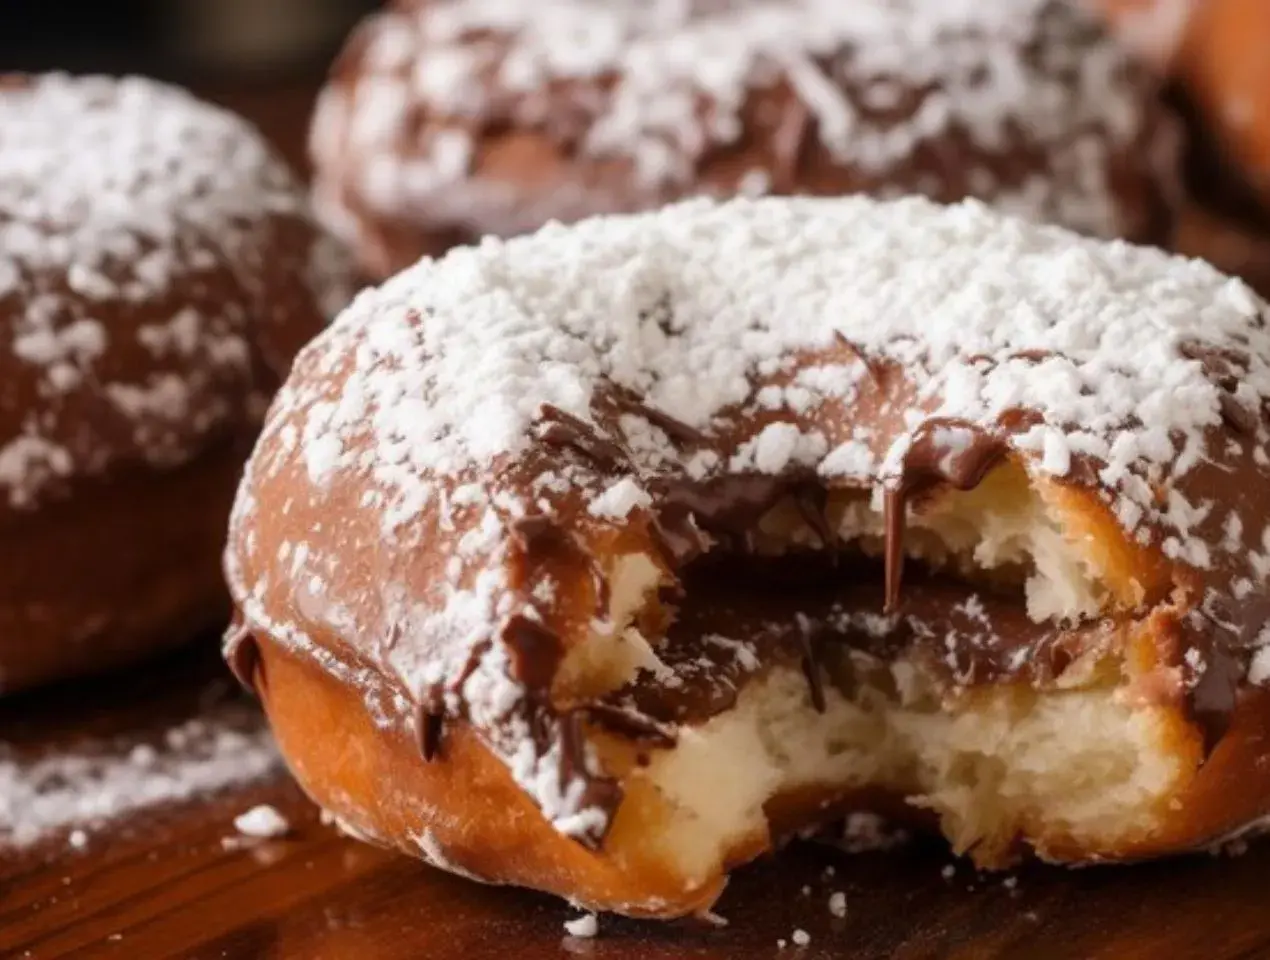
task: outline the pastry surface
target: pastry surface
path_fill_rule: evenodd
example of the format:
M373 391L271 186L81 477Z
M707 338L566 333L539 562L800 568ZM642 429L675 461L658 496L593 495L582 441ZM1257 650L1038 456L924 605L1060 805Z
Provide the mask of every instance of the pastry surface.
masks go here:
M313 223L303 191L250 125L177 89L145 80L50 75L6 77L0 85L0 544L0 691L106 666L214 624L226 605L215 562L234 481L271 395L286 375L291 357L349 298L350 271L343 251Z
M1270 811L1263 743L1270 658L1262 648L1270 543L1267 305L1205 263L997 215L981 205L851 199L696 202L453 250L369 291L304 351L273 409L233 511L226 567L240 619L226 654L260 693L293 771L313 796L359 833L486 879L536 886L602 909L666 917L708 908L732 866L848 808L910 809L987 867L1009 863L1026 851L1066 862L1136 859L1208 844Z
M645 209L691 195L918 193L946 202L974 195L1007 210L1093 234L1156 242L1165 239L1175 186L1175 130L1156 96L1156 82L1076 4L1058 0L989 0L973 4L926 0L797 0L791 4L746 0L668 2L561 0L511 5L487 0L403 3L364 22L337 63L317 108L311 138L318 206L328 223L356 248L367 271L382 278L455 241L525 232L552 220Z

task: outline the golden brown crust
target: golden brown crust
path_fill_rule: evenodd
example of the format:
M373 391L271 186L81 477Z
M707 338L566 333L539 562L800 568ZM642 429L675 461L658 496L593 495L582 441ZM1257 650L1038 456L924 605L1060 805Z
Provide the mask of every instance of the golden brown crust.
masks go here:
M487 882L519 884L556 893L580 905L651 917L674 917L707 909L723 889L724 877L715 877L695 889L682 889L672 871L630 861L619 865L556 832L498 761L464 723L448 725L443 751L429 763L423 760L410 731L380 729L371 718L360 695L311 662L263 638L255 685L290 769L311 797L354 833Z

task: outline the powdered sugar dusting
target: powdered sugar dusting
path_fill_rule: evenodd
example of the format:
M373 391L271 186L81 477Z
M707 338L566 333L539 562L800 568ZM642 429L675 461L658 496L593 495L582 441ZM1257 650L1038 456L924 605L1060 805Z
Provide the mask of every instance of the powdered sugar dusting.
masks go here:
M202 449L211 433L234 417L257 416L268 395L256 372L257 342L286 324L308 322L316 330L320 306L335 311L347 303L350 276L347 257L316 237L303 192L258 134L243 121L173 88L146 80L51 75L0 83L0 322L0 357L7 391L0 403L0 506L32 507L63 477L104 472L115 461L177 464ZM301 223L303 241L279 239Z
M1108 236L1124 231L1112 193L1110 156L1132 150L1147 126L1149 82L1079 6L1062 0L727 0L556 0L513 4L495 0L445 0L407 5L367 21L353 43L359 74L345 69L319 103L311 142L319 173L318 193L333 223L357 239L357 215L348 195L384 216L415 209L440 226L484 226L504 233L530 229L547 220L632 208L632 200L567 182L529 192L504 179L482 183L469 178L480 161L482 123L505 123L558 140L562 151L633 166L621 187L645 207L690 188L712 153L737 147L761 98L788 89L807 120L757 163L729 191L752 196L778 182L789 192L787 166L807 135L840 166L881 189L892 171L942 141L971 144L969 159L955 169L904 177L904 192L929 192L946 201L969 193L996 198L1016 212ZM1011 150L1022 138L1047 162L1007 171L987 159Z
M229 705L171 728L156 743L128 741L85 744L70 751L60 751L32 760L22 758L0 743L0 848L25 848L52 834L71 829L86 843L85 832L155 806L189 800L262 778L280 768L280 761L264 723L244 707Z

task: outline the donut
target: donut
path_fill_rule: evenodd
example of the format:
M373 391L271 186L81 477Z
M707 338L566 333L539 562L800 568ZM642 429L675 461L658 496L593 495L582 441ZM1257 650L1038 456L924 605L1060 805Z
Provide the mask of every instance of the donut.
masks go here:
M39 75L0 79L0 693L113 666L222 625L230 605L218 570L226 520L241 469L273 391L281 384L294 353L349 299L351 264L342 249L316 226L302 190L247 123L171 87L140 79Z
M1213 0L1097 0L1116 37L1159 70L1166 71L1172 67L1183 44L1190 21L1197 7Z
M946 208L920 198L886 201L857 197L691 200L651 213L596 218L428 258L361 298L303 351L273 406L232 511L225 566L237 613L224 654L260 696L284 756L305 791L354 833L480 879L546 890L591 908L662 919L708 911L732 868L846 811L907 814L989 869L1032 855L1069 864L1140 859L1207 845L1270 812L1270 455L1270 307L1204 262L1007 217L973 200Z
M1270 219L1270 53L1270 7L1260 0L1204 0L1196 6L1177 57L1177 72L1187 97L1193 103L1221 158L1230 164L1261 203L1263 214Z
M1179 214L1171 248L1180 254L1205 258L1224 272L1242 278L1263 296L1270 296L1270 232L1198 204L1188 204Z
M455 242L527 232L550 220L647 209L691 195L919 193L947 202L974 195L1021 214L1098 235L1164 243L1175 186L1176 130L1156 96L1157 79L1105 34L1096 16L1066 0L997 0L949 5L943 0L794 0L702 0L652 4L637 0L556 0L519 4L475 0L398 3L363 22L337 61L316 109L310 136L317 208L327 224L354 247L369 275L382 278Z

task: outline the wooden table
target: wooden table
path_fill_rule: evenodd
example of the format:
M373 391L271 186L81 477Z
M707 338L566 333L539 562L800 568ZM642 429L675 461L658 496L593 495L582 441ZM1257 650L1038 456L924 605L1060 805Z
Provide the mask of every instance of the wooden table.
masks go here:
M1162 864L1074 871L1035 865L1011 875L981 875L956 862L937 844L917 844L887 853L848 854L805 843L739 873L717 909L730 923L718 929L602 918L597 939L570 939L562 924L577 913L554 899L511 889L484 887L337 835L282 774L208 800L141 814L92 834L85 849L74 850L61 835L20 855L0 854L0 957L237 958L462 958L466 960L534 960L575 955L603 960L643 958L983 958L1190 958L1216 960L1270 956L1270 842L1237 857L1204 855ZM62 743L90 730L96 735L163 729L213 699L240 696L225 677L210 642L140 670L0 703L0 726L7 739L26 747ZM233 827L234 816L262 801L277 806L294 828L284 839L243 842ZM829 913L829 896L841 891L848 909L841 920ZM797 928L811 935L805 949L790 943Z
M148 811L93 834L82 851L68 846L64 835L20 854L0 852L0 957L157 958L462 958L466 960L529 960L575 956L607 960L642 958L992 958L1195 958L1201 960L1270 957L1270 841L1240 857L1199 856L1164 864L1076 871L1032 866L1012 876L979 876L963 863L955 865L939 845L916 845L889 853L849 854L805 844L739 873L717 909L730 923L720 930L603 918L597 939L568 938L561 924L576 913L551 898L509 889L480 886L340 836L324 825L282 772L254 785L180 807ZM0 703L2 738L35 749L50 749L84 734L142 734L189 715L208 699L234 696L210 638L197 649L141 669ZM298 165L313 87L303 85L262 95L225 92L218 99L252 116ZM285 813L294 830L286 839L225 846L236 814L265 801ZM829 896L846 893L847 916L837 919L828 909ZM799 928L811 937L805 948L790 942Z

